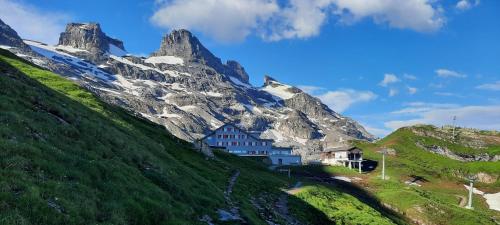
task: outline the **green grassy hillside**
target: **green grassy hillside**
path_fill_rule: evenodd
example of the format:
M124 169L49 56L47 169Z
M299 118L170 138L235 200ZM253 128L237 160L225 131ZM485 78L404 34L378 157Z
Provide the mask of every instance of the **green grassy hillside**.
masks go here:
M285 193L281 191L296 182L283 175L271 172L262 164L254 160L239 157L216 151L216 159L208 159L193 149L190 145L170 135L163 127L134 116L123 109L106 104L84 89L64 78L30 64L6 51L0 49L0 224L207 224L199 219L210 217L215 224L229 224L218 219L217 209L229 209L224 194L231 177L236 171L240 172L230 196L231 202L238 207L241 216L248 224L265 224L268 219L285 224L279 217L263 209L273 209L277 199ZM291 211L305 224L335 224L339 217L330 215L351 205L338 205L326 213L314 207L316 200L308 198L290 200L297 211ZM385 217L361 202L356 202L358 216L366 214L371 221L388 221ZM349 195L332 193L338 199L355 199ZM329 194L323 190L322 195Z
M360 179L352 184L347 185L341 181L334 185L336 189L346 192L351 190L366 191L372 194L376 201L405 215L415 222L429 224L449 224L457 225L496 224L500 219L500 212L489 209L485 199L479 195L474 195L473 202L474 210L465 209L466 198L468 191L462 186L468 182L463 178L469 174L478 174L482 175L484 182L478 182L474 186L488 193L495 193L500 192L500 182L498 178L500 174L500 162L461 162L423 149L415 143L424 142L429 145L446 146L458 153L476 154L487 151L491 154L495 154L495 143L488 142L489 146L479 149L462 145L456 140L452 141L437 137L435 132L437 128L430 126L402 128L375 143L355 142L354 144L364 150L364 158L380 162L379 166L373 171L358 175L355 170L349 170L344 167L326 166L306 166L296 170L297 174L305 173L319 175L328 177L337 175ZM381 181L381 165L382 156L380 151L386 148L393 149L391 154L386 156L386 174L389 180ZM499 135L494 132L477 131L477 134L489 136ZM426 129L428 133L424 135L414 129ZM413 185L406 184L409 181L415 181Z

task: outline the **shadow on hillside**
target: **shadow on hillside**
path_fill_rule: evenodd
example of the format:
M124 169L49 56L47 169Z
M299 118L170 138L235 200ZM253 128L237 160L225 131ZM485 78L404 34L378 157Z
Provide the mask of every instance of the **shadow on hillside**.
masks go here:
M342 174L331 173L325 172L327 171L326 166L320 165L316 165L312 166L306 166L307 169L300 169L292 170L292 175L298 178L301 178L310 181L325 184L328 186L349 194L357 198L357 199L373 208L379 212L384 216L390 219L397 224L409 224L408 220L404 216L397 212L384 205L375 195L369 192L363 188L354 183L344 181L331 178L334 176L340 175Z

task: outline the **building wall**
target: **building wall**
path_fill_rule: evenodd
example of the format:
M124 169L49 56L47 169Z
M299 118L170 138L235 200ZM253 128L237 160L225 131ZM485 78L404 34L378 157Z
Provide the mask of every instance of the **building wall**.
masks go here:
M224 147L231 153L239 155L266 155L271 154L272 144L272 140L261 140L251 135L244 132L238 128L231 125L227 125L222 128L217 130L210 136L206 137L205 142L211 146L215 146Z
M273 165L280 165L281 162L281 165L300 165L301 163L301 159L300 155L270 155L269 157L271 160Z

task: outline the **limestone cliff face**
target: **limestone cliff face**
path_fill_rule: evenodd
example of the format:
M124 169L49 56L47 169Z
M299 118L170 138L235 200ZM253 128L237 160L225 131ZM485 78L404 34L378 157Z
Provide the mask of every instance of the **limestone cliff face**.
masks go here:
M111 44L123 50L125 50L124 46L122 41L108 37L101 29L99 23L71 23L66 26L65 32L61 33L58 44L61 45L69 46L80 49L84 49L89 51L93 51L108 52L110 49L110 44Z

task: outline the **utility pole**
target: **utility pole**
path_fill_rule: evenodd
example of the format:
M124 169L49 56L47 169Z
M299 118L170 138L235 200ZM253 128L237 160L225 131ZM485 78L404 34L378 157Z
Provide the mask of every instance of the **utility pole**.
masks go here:
M456 120L456 116L453 116L452 131L452 141L455 142L455 128Z
M475 182L476 178L476 177L472 175L468 177L470 183L469 190L468 203L466 207L468 209L473 209L472 205L473 189L473 183Z
M382 152L382 180L385 180L385 159L386 149L383 149Z

